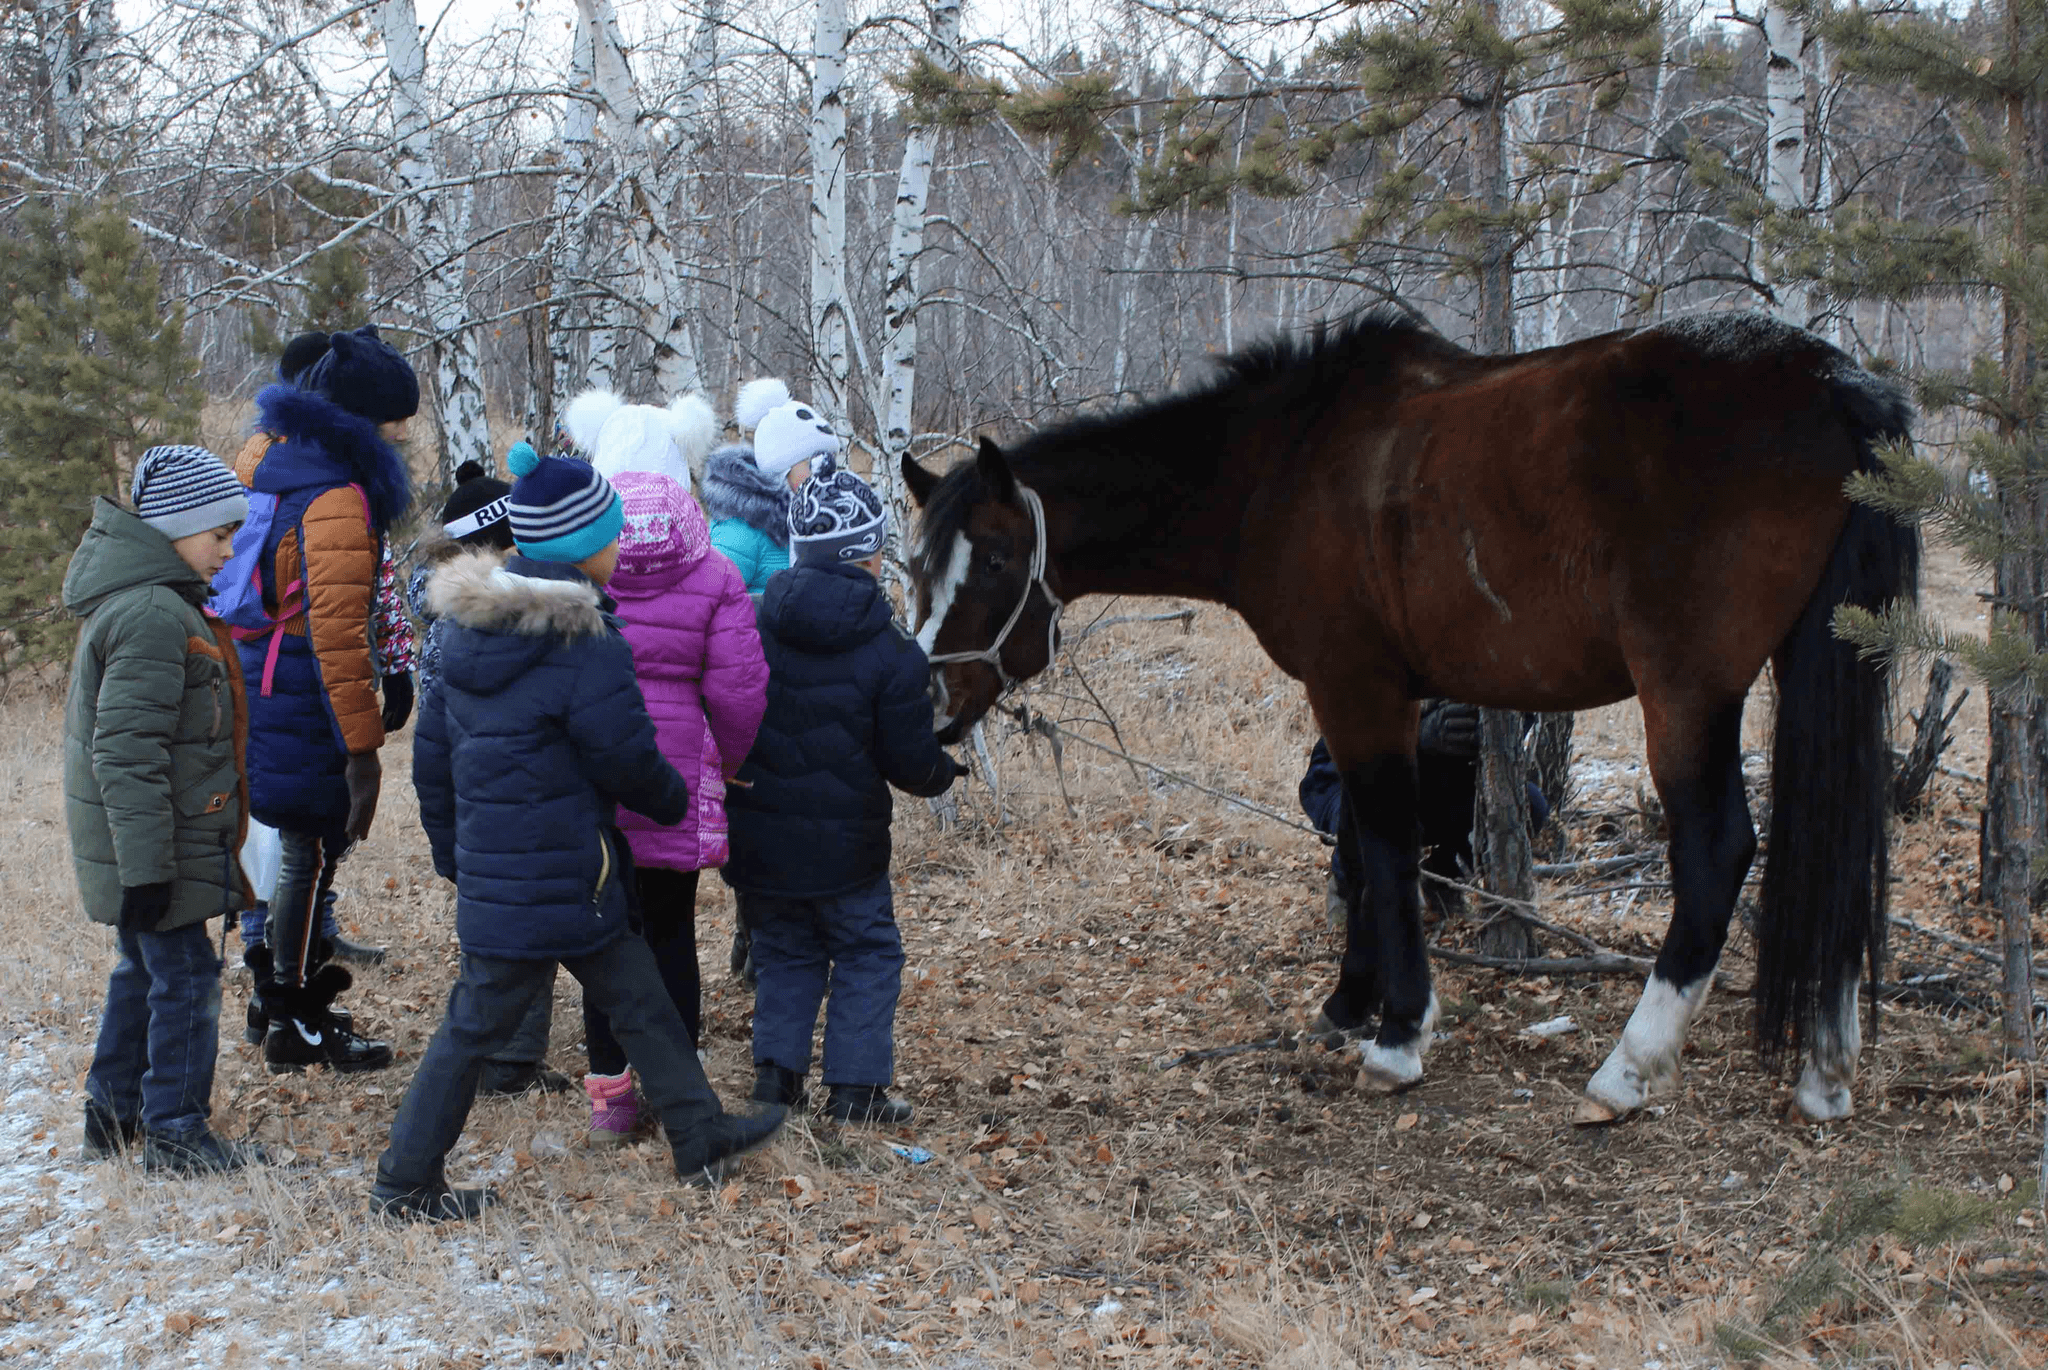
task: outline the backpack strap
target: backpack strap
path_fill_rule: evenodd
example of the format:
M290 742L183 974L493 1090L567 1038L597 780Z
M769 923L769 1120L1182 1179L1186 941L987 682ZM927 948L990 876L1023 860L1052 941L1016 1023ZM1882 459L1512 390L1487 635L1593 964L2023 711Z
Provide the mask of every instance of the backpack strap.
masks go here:
M269 639L259 691L261 697L270 697L273 692L275 670L279 659L286 624L305 612L305 578L303 574L283 588L276 609L267 613L267 622L262 626L251 628L235 627L230 630L237 641L254 641L267 635ZM351 482L349 487L357 493L362 503L366 526L375 531L367 492L360 483ZM262 594L261 559L250 572L260 603ZM299 519L303 560L303 530L304 510L302 506Z

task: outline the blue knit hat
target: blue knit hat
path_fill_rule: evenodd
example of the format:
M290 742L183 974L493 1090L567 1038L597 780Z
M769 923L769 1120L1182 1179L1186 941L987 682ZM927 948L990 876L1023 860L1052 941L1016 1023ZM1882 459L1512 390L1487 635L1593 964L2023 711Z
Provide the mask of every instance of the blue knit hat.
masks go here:
M321 395L347 411L379 424L412 417L419 409L419 384L413 368L397 350L382 340L373 324L348 332L304 334L294 338L285 348L279 363L280 378L301 389Z
M618 538L624 525L624 505L611 484L588 463L568 458L540 456L529 443L514 444L507 457L507 466L516 478L509 497L510 519L515 545L520 553L535 560L576 563L598 554Z

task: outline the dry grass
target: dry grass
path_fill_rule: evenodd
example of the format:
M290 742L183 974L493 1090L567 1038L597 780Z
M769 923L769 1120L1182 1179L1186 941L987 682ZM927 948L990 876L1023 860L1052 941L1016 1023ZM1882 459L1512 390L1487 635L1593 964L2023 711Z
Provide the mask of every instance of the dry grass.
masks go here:
M1260 1039L1303 1024L1332 979L1337 948L1320 920L1322 848L1310 838L1069 745L1063 801L1046 743L999 738L1004 820L983 787L965 796L961 828L942 834L919 802L898 806L898 909L910 958L899 1025L899 1078L920 1116L900 1137L801 1123L720 1193L681 1190L654 1139L616 1155L580 1150L581 1098L480 1103L451 1168L502 1185L509 1203L483 1223L447 1230L389 1230L364 1218L370 1168L454 969L450 900L430 872L396 748L376 837L344 867L343 921L394 952L359 978L357 1012L403 1054L383 1076L272 1081L236 1033L225 1034L216 1103L221 1130L262 1137L287 1163L230 1180L178 1183L76 1162L80 1101L110 940L78 915L62 826L56 704L18 696L5 707L0 989L11 1032L0 1160L0 1363L75 1366L669 1366L1291 1366L1705 1367L1739 1361L1915 1368L2043 1365L2040 1218L2020 1208L2041 1122L2033 1076L2000 1067L1991 1023L1895 1009L1868 1060L1857 1119L1822 1130L1784 1120L1785 1082L1762 1075L1743 1044L1745 1005L1718 998L1698 1030L1683 1092L1651 1117L1590 1133L1569 1124L1576 1089L1613 1042L1638 986L1439 971L1449 1017L1422 1088L1394 1100L1359 1092L1345 1055L1264 1050L1157 1072L1160 1055ZM1313 729L1299 695L1229 615L1204 607L1186 636L1174 625L1109 629L1078 653L1133 752L1288 813ZM1639 723L1624 706L1588 716L1570 837L1580 851L1642 842ZM1937 808L1907 830L1901 899L1911 917L1965 932L1970 912L1955 905L1975 854L1967 785L1944 779ZM731 902L708 880L700 917L712 1077L731 1096L747 1088L747 999L722 971ZM1550 890L1550 914L1620 950L1654 949L1666 910L1657 892L1564 900ZM1843 1239L1840 1206L1870 1191L1893 1194L1892 1217ZM1077 679L1062 676L1034 702L1070 722L1093 711ZM580 1068L573 987L564 979L553 1059ZM1563 1013L1582 1031L1536 1043L1518 1029ZM234 981L224 1021L238 1026L245 989ZM911 1165L891 1141L936 1153Z

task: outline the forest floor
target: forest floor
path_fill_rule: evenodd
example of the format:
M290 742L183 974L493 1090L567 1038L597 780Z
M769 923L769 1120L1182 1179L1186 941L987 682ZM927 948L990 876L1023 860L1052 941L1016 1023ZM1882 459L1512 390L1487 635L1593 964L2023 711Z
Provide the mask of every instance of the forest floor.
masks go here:
M1531 978L1437 965L1444 1018L1423 1085L1392 1099L1359 1089L1352 1054L1289 1046L1333 981L1339 946L1323 920L1324 847L1312 836L1069 742L1059 771L1046 743L990 725L1002 788L968 787L949 831L919 801L899 803L895 876L908 963L899 1022L899 1089L919 1110L912 1126L886 1133L802 1119L720 1190L682 1189L656 1137L617 1153L581 1149L582 1095L479 1103L451 1167L456 1179L497 1182L507 1202L482 1222L439 1229L389 1229L365 1217L374 1158L455 971L451 894L430 868L397 744L375 835L343 868L343 923L393 954L357 976L358 1021L400 1052L384 1074L272 1079L237 1031L224 1031L215 1124L265 1141L278 1165L220 1180L176 1182L78 1161L79 1113L111 942L78 913L63 826L59 700L20 691L0 709L0 1006L8 1036L0 1144L0 1364L78 1367L890 1366L1484 1366L1523 1370L1660 1370L1741 1364L1912 1367L2048 1366L2048 1251L2034 1182L2042 1125L2040 1072L2002 1060L1989 979L1929 982L1918 1003L1888 1004L1845 1123L1815 1128L1789 1115L1789 1081L1761 1069L1747 1042L1750 941L1738 927L1724 965L1735 989L1713 997L1691 1035L1681 1090L1633 1121L1575 1127L1579 1088L1611 1047L1641 988L1636 976ZM1131 753L1289 816L1314 729L1298 687L1269 665L1234 615L1201 606L1190 623L1122 624L1087 636L1072 653ZM1974 899L1979 784L1947 773L1898 836L1895 913L1988 948L1994 933ZM1583 714L1562 843L1567 860L1660 851L1635 708ZM1669 907L1662 866L1543 886L1543 916L1610 949L1652 957ZM731 898L707 879L699 912L710 1072L729 1099L747 1093L749 996L724 973ZM1069 669L1038 689L1033 705L1106 742L1090 688ZM1894 976L1955 974L1969 959L1924 936L1893 934ZM1959 567L1936 557L1928 596L1965 624L1976 611ZM582 1070L574 984L559 985L553 1063ZM1763 685L1745 730L1754 803L1764 800L1769 707ZM1974 696L1949 766L1982 774L1982 710ZM1127 601L1076 605L1067 622L1173 608ZM230 974L223 1024L239 1028L247 982ZM1232 1055L1175 1064L1184 1052L1262 1043ZM1469 947L1474 925L1449 924L1432 939Z

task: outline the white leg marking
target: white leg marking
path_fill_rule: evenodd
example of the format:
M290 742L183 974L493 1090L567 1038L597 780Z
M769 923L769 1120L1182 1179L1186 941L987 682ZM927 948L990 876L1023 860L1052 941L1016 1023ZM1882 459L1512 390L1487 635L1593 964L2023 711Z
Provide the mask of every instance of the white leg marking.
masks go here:
M1831 1018L1816 1025L1815 1038L1794 1095L1796 1106L1805 1117L1818 1123L1846 1118L1854 1111L1851 1093L1861 1046L1860 983L1852 978L1845 993L1839 996Z
M1588 1084L1586 1094L1594 1104L1603 1106L1617 1116L1639 1108L1653 1097L1675 1087L1679 1073L1679 1056L1688 1028L1712 984L1711 969L1690 986L1678 987L1653 974L1616 1047Z
M960 586L965 582L971 566L972 547L965 533L956 533L948 564L932 594L931 611L917 634L917 641L927 656L933 655L936 640Z
M1422 1057L1432 1043L1432 1028L1438 1012L1438 999L1432 989L1416 1038L1406 1046L1395 1048L1382 1047L1377 1041L1368 1040L1358 1044L1362 1073L1368 1086L1390 1092L1407 1088L1419 1082L1423 1075Z

